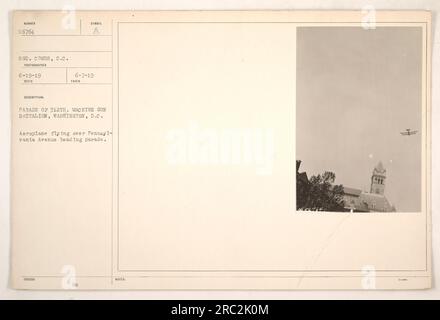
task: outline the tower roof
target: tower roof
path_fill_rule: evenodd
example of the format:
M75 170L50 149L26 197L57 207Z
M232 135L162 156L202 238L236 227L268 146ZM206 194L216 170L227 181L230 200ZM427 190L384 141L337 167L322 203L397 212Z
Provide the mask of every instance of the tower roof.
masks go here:
M375 169L376 167L376 170L380 171L384 171L385 170L381 161L378 161L380 162L376 165Z
M379 161L379 162L375 167L373 171L373 174L385 174L386 170L383 165L381 161Z

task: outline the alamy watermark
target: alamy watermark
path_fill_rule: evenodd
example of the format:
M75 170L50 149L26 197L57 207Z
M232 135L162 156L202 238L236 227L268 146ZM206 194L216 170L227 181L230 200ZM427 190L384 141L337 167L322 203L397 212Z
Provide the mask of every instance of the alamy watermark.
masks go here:
M186 165L215 166L254 166L257 175L272 175L275 149L273 129L267 128L202 128L196 122L192 122L185 128L179 128L170 130L167 134L166 160L168 164L178 166Z
M74 5L70 4L65 4L67 5L64 5L62 10L63 16L61 21L61 25L63 29L68 30L75 30L76 28L76 9Z
M362 267L362 276L361 280L362 288L366 290L372 290L376 289L376 270L374 265L366 265Z
M362 28L366 30L372 29L376 29L376 11L374 6L372 5L366 5L362 7L361 15L362 13L361 24Z
M62 277L61 281L61 285L62 289L69 290L77 289L78 286L76 274L76 268L72 265L64 265L61 271L64 276Z

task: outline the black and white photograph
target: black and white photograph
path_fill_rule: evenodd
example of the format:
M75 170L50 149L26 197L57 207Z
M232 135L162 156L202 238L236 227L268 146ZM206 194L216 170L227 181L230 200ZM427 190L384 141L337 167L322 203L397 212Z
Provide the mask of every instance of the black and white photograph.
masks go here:
M422 27L381 26L373 29L358 27L327 27L298 27L297 32L296 169L296 210L305 211L367 212L417 212L421 211L422 108Z

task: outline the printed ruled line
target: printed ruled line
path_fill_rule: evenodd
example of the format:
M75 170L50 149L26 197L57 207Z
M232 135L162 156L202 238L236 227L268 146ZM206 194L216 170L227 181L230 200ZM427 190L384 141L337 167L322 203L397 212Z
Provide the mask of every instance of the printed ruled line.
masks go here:
M273 275L269 276L249 275L230 275L220 276L216 275L204 276L184 276L186 275L170 276L165 275L163 276L157 276L155 275L151 276L147 275L141 276L125 276L124 274L123 278L365 278L365 275L293 275L283 276ZM423 275L411 275L407 276L391 275L375 275L375 277L382 278L428 278L431 276ZM20 276L23 278L64 278L64 275L38 275L36 276ZM90 275L86 275L82 276L76 276L76 278L113 278L113 276L98 275L94 276Z
M113 83L65 83L62 82L58 83L20 83L23 85L110 85Z
M112 67L110 66L72 66L67 67L61 66L22 66L19 68L31 68L38 69L36 68L43 69L56 69L60 68L65 69L63 68L73 69L77 68L86 69L112 69Z
M111 50L23 50L22 52L28 53L37 52L50 53L54 52L58 52L65 53L63 52L88 53L97 53L102 52L107 53L111 53Z
M47 34L33 35L29 35L23 34L22 37L31 37L46 36L57 37L57 36L61 37L70 36L84 37L88 36L97 37L111 37L111 35L101 34L88 34L90 35L84 34Z
M114 141L113 137L114 111L114 71L113 67L114 61L113 52L114 48L113 43L113 26L114 22L112 18L111 23L111 32L112 36L111 41L111 45L112 53L111 51L112 75L111 100L111 121L112 119L111 126L112 133L111 144L111 169L112 167L111 176L111 200L110 198L111 208L110 212L111 218L111 227L110 231L111 235L111 259L110 264L111 276L110 283L113 287L114 283L114 235L113 236L114 230L114 176L113 172L114 166Z

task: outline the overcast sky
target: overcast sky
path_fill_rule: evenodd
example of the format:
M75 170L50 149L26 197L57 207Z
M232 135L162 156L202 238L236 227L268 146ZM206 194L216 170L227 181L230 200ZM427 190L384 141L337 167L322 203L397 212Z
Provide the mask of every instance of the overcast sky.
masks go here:
M335 172L338 184L369 191L371 173L375 165L381 160L387 171L385 194L390 202L401 212L420 211L421 159L421 120L422 30L418 27L380 27L374 30L365 30L359 27L299 27L297 33L297 159L302 160L301 171L306 171L309 176L328 170ZM409 136L399 135L407 128L420 131L415 135Z

